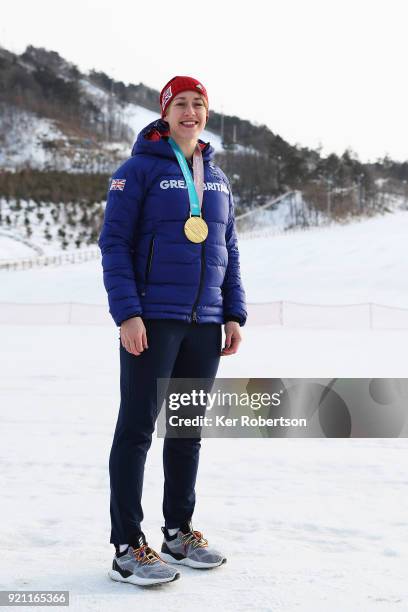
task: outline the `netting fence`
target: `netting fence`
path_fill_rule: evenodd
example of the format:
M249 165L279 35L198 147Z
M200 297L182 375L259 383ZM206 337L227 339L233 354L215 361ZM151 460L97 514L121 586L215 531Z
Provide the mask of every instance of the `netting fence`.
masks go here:
M20 271L35 268L40 268L48 266L56 266L66 264L74 264L102 258L99 248L92 248L90 249L80 249L76 251L72 251L60 253L52 255L44 255L27 258L20 258L13 260L6 260L0 261L0 270L13 271Z
M249 303L247 326L272 326L284 328L314 329L377 330L408 330L408 309L371 303L332 305L309 304L286 301L278 301L265 303ZM0 303L0 325L115 325L105 304L91 304L70 302L64 303L13 303Z

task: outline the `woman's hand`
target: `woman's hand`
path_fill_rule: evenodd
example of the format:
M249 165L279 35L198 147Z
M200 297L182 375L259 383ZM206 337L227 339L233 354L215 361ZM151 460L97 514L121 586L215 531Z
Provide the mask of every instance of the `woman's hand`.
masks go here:
M240 326L238 322L232 321L228 321L224 327L225 334L226 336L225 341L225 345L221 352L221 356L225 356L234 354L238 351L239 345L242 339L240 331Z
M120 337L122 345L128 352L138 356L143 352L143 350L148 348L146 329L142 319L140 316L135 316L123 322L120 327Z

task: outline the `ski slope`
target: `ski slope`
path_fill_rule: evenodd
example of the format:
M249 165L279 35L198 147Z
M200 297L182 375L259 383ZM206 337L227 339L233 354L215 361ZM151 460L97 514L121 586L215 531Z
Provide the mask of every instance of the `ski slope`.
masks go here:
M371 302L399 307L408 308L408 277L406 267L406 238L408 234L408 211L401 210L393 213L353 222L348 224L302 230L274 235L271 227L271 235L254 239L241 237L239 244L241 259L242 275L248 302L268 302L282 300L321 304L341 304ZM94 304L106 304L106 295L102 281L100 261L92 261L81 265L52 268L34 269L28 272L12 274L0 271L0 277L7 279L0 284L0 301L46 302L60 302L73 301ZM0 235L0 252L5 260L9 243L8 239ZM25 245L21 245L21 257L27 257ZM13 257L17 256L18 242L13 249Z
M258 439L204 440L197 489L197 505L193 525L228 556L228 563L219 569L202 572L182 567L182 580L149 590L112 582L106 575L114 553L110 543L108 457L119 404L119 331L113 326L2 325L0 385L2 428L0 451L1 497L0 589L69 589L71 611L113 611L139 607L170 611L216 611L395 612L408 608L407 563L407 441L403 439ZM242 272L249 302L285 299L332 304L364 299L407 307L405 260L407 211L350 225L240 241ZM238 355L222 358L218 377L406 377L407 331L327 330L248 327L242 329L243 341ZM43 302L76 301L93 304L106 303L99 261L20 272L0 272L0 301ZM144 528L150 544L157 549L161 546L162 440L154 438L147 462L143 502L145 514Z

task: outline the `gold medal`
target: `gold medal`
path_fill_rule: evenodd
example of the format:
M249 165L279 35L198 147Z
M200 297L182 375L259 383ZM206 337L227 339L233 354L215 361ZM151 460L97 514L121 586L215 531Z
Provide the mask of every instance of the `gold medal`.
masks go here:
M208 233L208 227L204 219L200 216L190 216L185 223L184 228L184 232L186 236L191 242L196 243L200 243L206 240Z
M197 142L193 155L193 160L194 182L191 173L183 153L178 144L170 137L169 142L174 152L183 174L188 191L188 195L190 202L190 216L186 221L184 225L184 233L188 240L194 243L201 243L205 241L208 235L208 226L201 214L204 186L204 164L200 146Z

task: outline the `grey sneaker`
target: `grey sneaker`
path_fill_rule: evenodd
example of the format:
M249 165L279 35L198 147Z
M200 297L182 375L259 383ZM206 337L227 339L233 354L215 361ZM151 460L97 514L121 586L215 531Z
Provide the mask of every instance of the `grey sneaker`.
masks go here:
M145 538L141 536L140 541L134 545L129 545L127 551L120 553L118 548L112 564L112 569L109 570L109 575L112 580L129 583L141 586L152 585L162 583L171 582L180 578L180 573L175 570L164 562L158 554L147 545Z
M216 550L208 547L208 541L204 539L201 532L193 530L191 521L182 526L174 536L170 536L166 528L162 526L162 531L164 535L164 540L161 549L160 557L168 563L185 565L194 568L203 569L216 567L226 563L226 557Z

